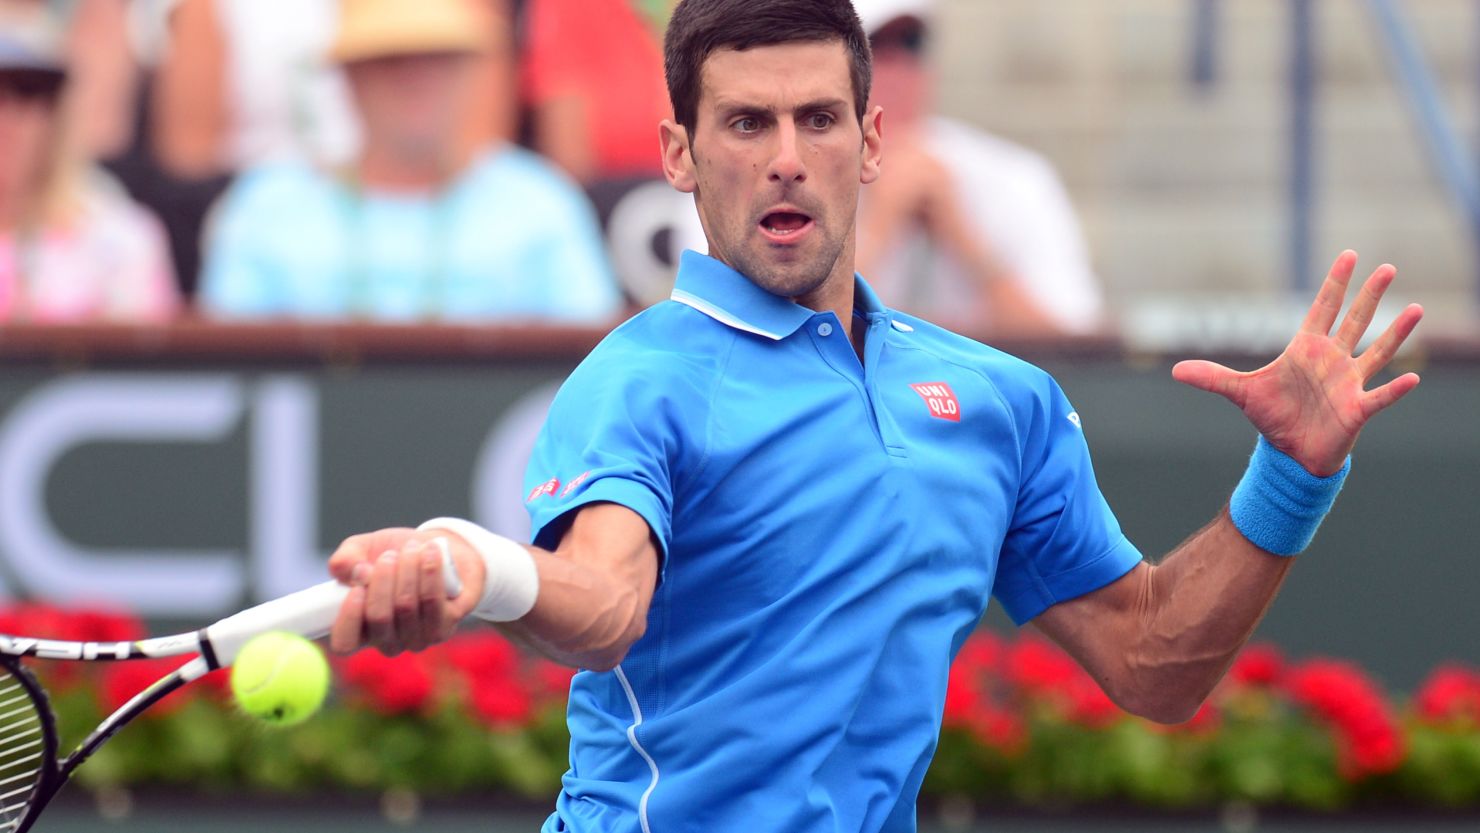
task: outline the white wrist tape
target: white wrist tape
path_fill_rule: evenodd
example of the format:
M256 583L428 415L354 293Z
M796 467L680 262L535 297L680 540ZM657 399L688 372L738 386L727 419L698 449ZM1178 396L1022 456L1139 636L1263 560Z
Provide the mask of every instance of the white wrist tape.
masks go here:
M532 556L526 548L465 519L442 517L429 520L418 527L418 531L443 530L462 537L479 555L485 564L486 577L483 596L472 612L476 617L493 622L505 622L520 619L533 608L538 594L539 583L537 569Z

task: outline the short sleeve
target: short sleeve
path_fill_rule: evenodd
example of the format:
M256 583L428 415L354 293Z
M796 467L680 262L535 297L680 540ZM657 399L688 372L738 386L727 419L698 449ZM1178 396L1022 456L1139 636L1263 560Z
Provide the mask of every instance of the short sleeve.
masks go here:
M572 374L556 396L532 454L525 480L526 507L530 515L533 544L548 549L557 548L575 509L597 502L611 502L627 507L643 518L653 533L665 565L671 539L675 476L681 469L687 445L683 420L694 416L684 394L681 374L651 366L640 357L625 359L621 344L610 338Z
M1015 509L1000 554L993 594L1016 624L1028 622L1054 604L1087 594L1122 577L1142 560L1141 554L1124 535L1097 484L1079 417L1055 382L1039 370L1014 407L1022 459L1022 472Z

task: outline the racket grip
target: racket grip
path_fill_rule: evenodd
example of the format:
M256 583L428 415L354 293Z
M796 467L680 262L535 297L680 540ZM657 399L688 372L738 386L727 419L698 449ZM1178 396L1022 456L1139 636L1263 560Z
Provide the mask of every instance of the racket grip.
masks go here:
M318 639L328 634L349 591L349 587L336 581L328 581L247 609L219 621L204 629L203 636L210 649L206 656L214 656L213 668L230 666L245 643L259 634L274 631L288 631L312 639ZM444 584L447 597L452 599L462 592L462 584L453 564L446 538L439 537L433 540L441 552Z

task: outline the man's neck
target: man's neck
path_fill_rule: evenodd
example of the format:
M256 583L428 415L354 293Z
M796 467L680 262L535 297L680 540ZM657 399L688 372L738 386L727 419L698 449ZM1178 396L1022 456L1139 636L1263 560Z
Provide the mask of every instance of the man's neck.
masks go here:
M371 143L366 146L357 162L356 173L361 185L369 189L393 191L424 191L436 189L444 184L456 168L451 152L446 151L411 154Z
M841 325L849 335L854 348L862 361L863 351L863 335L852 326L855 301L855 283L852 265L854 261L854 246L850 243L842 255L829 278L814 292L792 299L795 303L818 312L833 311Z

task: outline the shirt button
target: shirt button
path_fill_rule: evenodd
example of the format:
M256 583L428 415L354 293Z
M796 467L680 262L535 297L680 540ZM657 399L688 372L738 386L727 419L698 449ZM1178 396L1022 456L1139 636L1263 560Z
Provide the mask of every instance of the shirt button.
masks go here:
M833 326L828 322L822 322L817 328L817 332L819 336L824 337L830 336L833 331Z

